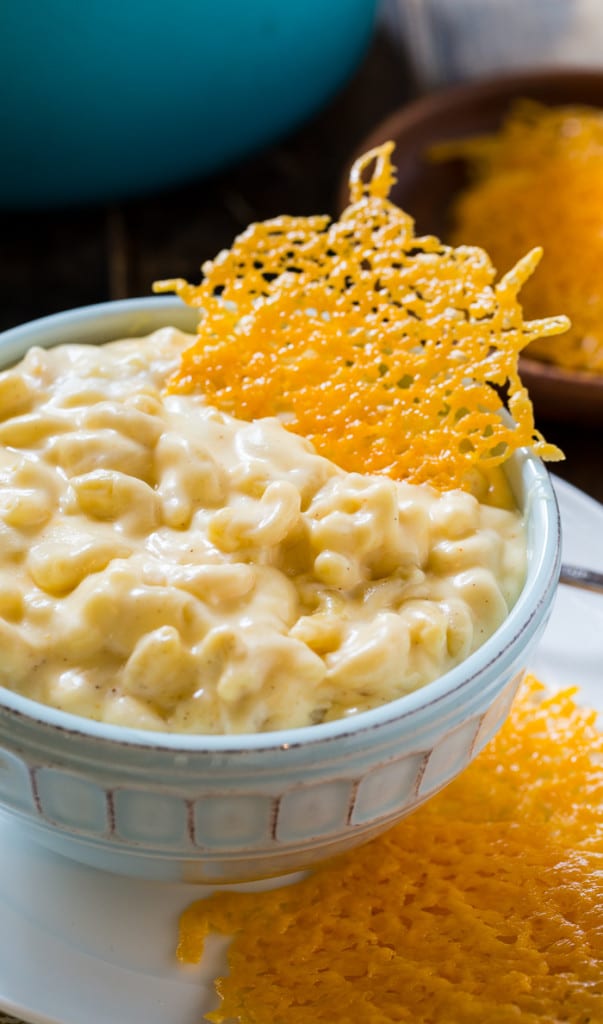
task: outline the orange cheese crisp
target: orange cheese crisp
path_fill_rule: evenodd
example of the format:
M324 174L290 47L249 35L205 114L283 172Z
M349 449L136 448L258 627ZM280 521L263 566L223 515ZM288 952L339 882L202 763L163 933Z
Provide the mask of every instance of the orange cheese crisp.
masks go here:
M197 342L184 354L180 369L171 382L172 391L200 390L212 405L246 420L277 414L289 428L311 440L319 452L349 471L376 472L417 483L429 482L442 489L473 486L476 468L486 471L501 464L517 447L528 446L545 459L561 458L561 453L535 430L531 403L518 375L518 353L535 338L553 336L568 327L564 316L525 322L516 296L541 256L534 248L499 282L486 252L473 246L449 247L434 237L416 237L413 220L387 198L394 178L390 142L357 160L350 175L351 204L336 222L325 216L279 218L250 226L229 249L203 266L203 279L197 287L179 279L155 283L155 291L172 290L200 312ZM497 387L506 389L513 423L501 418L502 401Z
M183 961L198 962L209 930L232 935L228 976L216 982L222 1005L206 1017L217 1024L234 1021L244 1024L466 1024L593 1024L603 1018L603 736L595 725L595 713L575 706L572 690L551 696L531 677L503 729L466 772L430 802L378 839L328 864L293 886L258 894L220 893L195 904L182 915L179 955Z
M468 242L485 246L497 268L508 268L533 245L543 245L543 261L521 295L527 315L538 317L562 305L572 322L570 331L551 341L534 341L527 354L568 367L603 372L603 111L582 107L548 108L526 100L514 106L498 134L438 146L440 157L461 157L468 160L475 180L459 198L454 211L455 227L452 237L455 243Z

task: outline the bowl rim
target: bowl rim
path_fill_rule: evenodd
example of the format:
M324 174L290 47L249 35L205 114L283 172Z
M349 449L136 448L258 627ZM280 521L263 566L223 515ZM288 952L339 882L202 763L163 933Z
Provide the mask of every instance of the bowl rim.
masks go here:
M203 734L165 733L96 721L48 706L0 686L0 718L8 716L66 734L113 743L130 748L152 749L177 754L222 754L281 750L361 736L381 727L390 726L440 705L466 698L481 683L483 674L495 665L512 664L516 648L537 627L557 588L561 560L561 523L557 500L548 471L540 459L527 449L520 449L513 458L524 485L525 495L543 499L524 510L526 525L530 514L537 516L533 527L534 549L528 552L528 576L517 601L500 627L472 654L443 675L412 692L357 715L315 725L253 734ZM129 336L133 326L140 336L164 325L193 330L196 313L176 298L151 296L94 304L61 312L0 332L0 371L15 363L34 345L49 347L62 343L96 343ZM90 332L85 340L81 335L82 325Z
M347 160L339 184L338 194L339 200L338 211L347 205L348 179L349 170L355 159L386 140L395 137L401 129L405 131L464 106L478 95L488 100L515 94L525 89L548 87L585 86L591 85L600 89L603 97L603 67L589 66L573 66L557 67L551 65L533 69L527 68L497 72L442 86L416 95L390 112L360 140ZM579 104L587 101L565 100L565 104Z
M398 146L398 136L402 131L406 135L415 129L455 112L479 97L484 101L492 101L498 98L511 98L524 90L547 88L590 87L601 92L601 106L603 106L603 67L589 66L571 66L557 67L551 65L533 69L528 68L496 72L442 86L411 96L407 102L395 108L379 122L360 140L346 159L336 190L336 208L339 214L349 205L349 172L356 159L388 140L393 140ZM565 104L593 106L592 102L568 99Z

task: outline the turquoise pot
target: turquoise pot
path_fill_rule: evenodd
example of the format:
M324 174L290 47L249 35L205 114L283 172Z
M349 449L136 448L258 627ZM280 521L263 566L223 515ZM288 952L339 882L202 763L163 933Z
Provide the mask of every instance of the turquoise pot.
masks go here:
M76 0L4 0L0 5L0 206L37 207L121 199L208 174L278 138L320 108L353 72L371 37L377 0L306 0L296 3L273 0L175 0L169 5L155 0Z

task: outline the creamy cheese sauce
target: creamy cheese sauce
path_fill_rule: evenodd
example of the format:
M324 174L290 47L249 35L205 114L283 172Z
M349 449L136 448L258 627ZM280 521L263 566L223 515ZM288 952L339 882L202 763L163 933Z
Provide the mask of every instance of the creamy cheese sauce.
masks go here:
M165 381L191 337L167 327L144 339L123 340L102 346L62 346L50 350L32 349L18 366L0 374L0 684L36 700L85 717L133 727L187 733L248 733L318 723L374 707L423 686L463 660L496 630L517 598L525 577L525 538L519 513L486 506L470 495L344 472L272 418L245 423L206 405L201 396L165 394Z

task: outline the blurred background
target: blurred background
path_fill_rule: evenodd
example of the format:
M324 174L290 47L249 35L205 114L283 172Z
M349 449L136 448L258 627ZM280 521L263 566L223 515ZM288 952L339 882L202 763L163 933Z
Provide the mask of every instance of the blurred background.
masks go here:
M423 93L490 72L517 67L603 65L603 9L597 0L394 0L311 0L295 5L272 0L210 2L178 0L171 4L55 0L51 10L33 0L3 0L0 10L0 136L3 140L3 168L0 172L0 330L70 307L150 293L153 280L179 275L198 281L200 264L226 246L249 222L287 214L336 213L339 181L352 154L383 118ZM546 437L564 448L568 459L554 471L603 501L603 411L600 423L585 427L571 422L539 422Z

